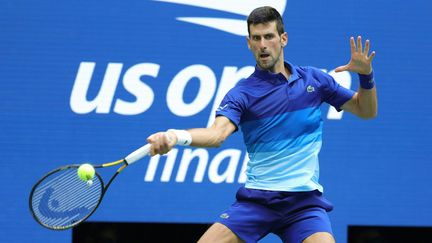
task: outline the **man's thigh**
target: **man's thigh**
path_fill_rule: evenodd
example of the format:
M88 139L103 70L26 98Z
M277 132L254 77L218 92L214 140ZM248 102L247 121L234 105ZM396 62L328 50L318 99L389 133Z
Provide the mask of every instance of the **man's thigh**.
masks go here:
M243 241L232 232L229 228L224 225L219 223L215 223L207 230L199 240L198 243L212 243L216 242L225 243L242 243Z
M290 223L282 227L274 232L285 242L297 242L295 243L306 242L310 243L315 242L334 242L332 234L331 224L327 212L323 209L319 207L314 207L305 209L288 216L286 220ZM333 241L326 241L327 238Z

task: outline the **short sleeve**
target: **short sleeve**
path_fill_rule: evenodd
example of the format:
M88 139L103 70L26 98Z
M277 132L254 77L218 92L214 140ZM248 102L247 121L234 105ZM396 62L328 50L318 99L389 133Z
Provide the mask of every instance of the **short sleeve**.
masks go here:
M228 118L236 127L236 131L238 129L243 111L245 110L246 104L247 99L245 99L243 94L235 87L229 91L225 96L221 102L220 106L217 108L216 112L216 116L224 116Z
M351 99L355 93L355 92L342 86L338 83L335 80L332 76L318 69L314 69L315 75L320 83L320 88L322 95L322 100L327 103L335 107L337 111L341 111L341 106Z

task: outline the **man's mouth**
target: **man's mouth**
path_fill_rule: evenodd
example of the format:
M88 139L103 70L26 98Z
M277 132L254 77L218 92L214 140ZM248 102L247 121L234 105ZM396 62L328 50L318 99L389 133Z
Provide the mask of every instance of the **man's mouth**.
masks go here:
M270 54L264 53L262 54L260 54L260 58L266 58L270 56Z

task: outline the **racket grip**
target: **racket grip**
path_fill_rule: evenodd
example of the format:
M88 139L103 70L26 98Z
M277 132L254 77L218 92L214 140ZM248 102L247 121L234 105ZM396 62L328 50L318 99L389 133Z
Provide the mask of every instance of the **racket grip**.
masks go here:
M130 165L131 164L139 160L145 156L149 154L150 149L151 145L150 144L146 144L128 155L125 159L126 163Z

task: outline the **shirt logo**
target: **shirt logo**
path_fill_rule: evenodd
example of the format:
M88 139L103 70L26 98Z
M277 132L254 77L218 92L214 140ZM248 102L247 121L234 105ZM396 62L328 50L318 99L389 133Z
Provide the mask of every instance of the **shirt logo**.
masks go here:
M218 111L224 110L224 109L228 107L228 104L223 105L225 106L219 106L217 110Z
M229 218L229 214L225 213L224 213L220 215L220 218L227 219Z
M315 90L315 88L313 86L309 85L306 90L307 90L308 93L314 92Z
M210 9L244 16L248 16L252 10L263 5L263 0L152 0L159 2L166 2L175 4L186 5ZM204 26L219 30L240 36L248 36L246 20L242 19L206 17L176 17L177 20L190 23ZM273 7L278 10L282 16L286 6L287 0L267 0L265 4Z

